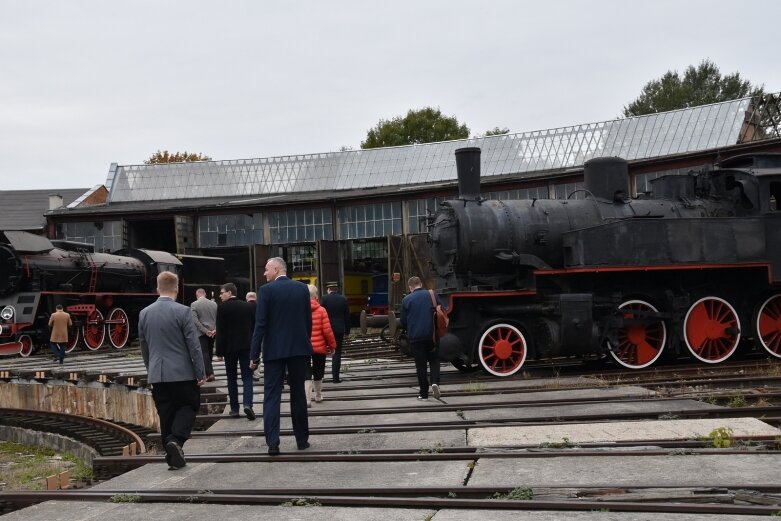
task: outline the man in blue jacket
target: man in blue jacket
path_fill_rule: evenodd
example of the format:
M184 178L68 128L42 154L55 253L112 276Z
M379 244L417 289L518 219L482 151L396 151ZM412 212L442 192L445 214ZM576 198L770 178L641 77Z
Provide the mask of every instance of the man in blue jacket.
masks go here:
M440 379L440 370L437 345L434 340L434 317L435 307L432 301L431 293L423 287L420 277L412 276L408 282L409 294L402 299L400 320L402 328L406 329L411 351L415 360L417 376L420 388L419 400L427 400L429 383L427 377L427 364L430 365L432 394L437 399L441 396L439 387ZM436 296L437 304L441 304Z
M310 446L308 440L309 434L305 382L313 350L311 345L312 317L309 291L306 284L289 279L286 274L287 267L283 258L275 257L266 262L264 275L269 284L261 286L258 292L258 300L250 360L253 371L257 368L262 352L264 368L264 388L263 411L264 429L269 455L280 454L280 409L283 380L286 369L288 376L292 424L298 449L303 450Z

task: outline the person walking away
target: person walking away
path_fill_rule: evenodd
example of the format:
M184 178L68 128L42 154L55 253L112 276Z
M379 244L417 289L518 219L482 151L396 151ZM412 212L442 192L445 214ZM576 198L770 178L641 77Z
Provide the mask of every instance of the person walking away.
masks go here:
M236 297L237 287L232 283L227 283L221 286L220 297L222 303L218 308L216 318L216 355L224 359L230 407L230 417L239 418L237 370L237 363L240 369L242 384L242 399L244 412L248 420L253 421L256 416L253 409L253 384L252 371L250 367L250 347L252 332L252 326L254 318L252 305Z
M176 302L178 291L178 277L172 272L162 272L157 277L157 289L159 299L142 310L139 317L138 332L143 360L148 372L148 381L152 386L152 395L160 421L161 438L170 470L180 469L186 465L183 449L184 444L190 437L196 415L200 408L200 388L205 380L204 362L191 310L186 306Z
M408 281L409 294L404 297L401 304L401 314L400 321L402 328L406 329L411 351L414 357L418 381L420 389L419 400L427 400L429 384L427 377L427 363L430 367L432 393L437 400L441 395L439 387L440 379L440 370L437 346L434 341L434 317L435 309L429 292L422 287L421 279L414 275ZM442 305L437 295L437 304Z
M206 298L206 291L202 288L196 289L196 300L190 304L193 316L193 319L199 334L199 341L202 352L206 374L206 381L213 381L215 378L212 361L214 350L214 340L216 333L216 322L217 304L213 300Z
M251 369L256 370L262 354L264 367L264 389L263 410L264 430L269 455L280 454L280 409L283 377L287 369L290 392L290 405L293 429L298 449L303 450L310 446L306 396L304 386L310 358L313 352L310 338L312 331L312 317L309 293L306 285L287 277L287 265L281 257L274 257L266 263L264 275L268 283L259 288L255 327L252 339L251 356Z
M68 335L69 329L72 325L72 320L69 313L65 312L62 305L58 304L55 309L55 313L50 316L48 324L51 329L50 340L50 347L54 357L54 361L60 364L64 363L66 345L68 341Z
M332 330L327 312L320 304L318 300L318 290L316 286L308 285L312 317L312 328L311 341L313 350L311 370L312 376L312 381L307 380L306 387L308 400L306 405L310 406L312 400L318 403L323 401L322 386L325 370L326 356L334 351L336 344L335 336ZM311 391L314 386L314 392Z
M250 337L254 331L255 323L255 317L257 305L257 292L251 291L246 293L245 298L246 302L250 304L252 309L253 314L252 327ZM262 378L259 371L253 371L252 374L253 379L258 381Z
M327 295L322 298L320 304L327 312L329 319L336 341L336 347L332 356L331 367L332 379L333 383L341 383L340 372L343 341L346 335L349 335L351 322L349 306L346 298L338 292L339 286L338 282L327 282L326 287Z

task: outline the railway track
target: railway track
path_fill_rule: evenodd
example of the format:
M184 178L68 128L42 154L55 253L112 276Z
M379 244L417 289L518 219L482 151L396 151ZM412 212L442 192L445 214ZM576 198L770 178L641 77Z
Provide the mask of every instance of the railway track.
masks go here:
M714 441L701 436L688 439L625 439L607 442L578 442L560 438L552 443L512 443L499 446L474 446L463 443L467 433L484 429L626 424L707 419L728 423L731 419L759 418L766 423L781 424L779 365L762 360L737 360L714 367L684 363L637 371L618 370L591 364L541 364L511 378L498 379L444 369L442 399L415 403L415 377L410 360L380 344L352 347L344 352L351 363L343 384L326 386L326 401L310 408L311 451L287 451L272 457L265 453L261 421L226 420L224 395L216 388L205 389L203 412L197 419L202 428L185 447L188 465L180 474L204 467L202 472L189 474L184 488L168 488L163 456L155 453L156 433L143 437L150 452L133 456L103 455L94 458L94 474L99 479L121 476L92 489L46 493L0 493L0 499L13 509L57 498L65 506L88 502L178 503L180 509L196 503L202 509L227 505L304 506L427 510L435 521L437 511L452 509L478 510L487 519L497 510L566 512L600 510L647 513L663 517L665 513L768 515L781 511L781 481L771 472L765 480L741 479L742 474L715 476L712 481L670 484L665 478L642 483L603 473L594 485L576 481L507 484L507 477L486 485L485 472L497 464L514 465L521 469L539 462L545 466L564 461L576 465L632 466L647 470L666 461L707 465L730 458L781 463L778 438L771 435L730 435L729 445L714 449ZM369 479L291 485L283 479L296 467L343 477L386 465L407 465L405 474L415 474L430 465L456 465L464 476L446 475L446 486L414 486L403 481L375 486ZM238 475L249 471L252 476L276 476L273 484L244 489L232 482L192 486L197 475ZM120 374L133 369L132 356L111 368L91 364L89 371ZM290 440L289 416L283 413L282 436ZM748 407L719 407L741 396ZM131 485L130 475L140 475L143 485ZM633 393L615 394L627 384Z

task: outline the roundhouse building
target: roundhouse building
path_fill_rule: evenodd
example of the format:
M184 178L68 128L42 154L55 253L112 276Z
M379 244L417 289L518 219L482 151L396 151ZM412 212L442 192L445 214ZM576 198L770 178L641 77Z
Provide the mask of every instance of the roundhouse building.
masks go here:
M390 148L346 151L263 158L152 165L111 165L105 186L109 194L104 204L58 208L47 213L49 237L93 243L99 252L127 247L157 249L190 255L220 256L226 259L226 279L238 283L242 292L261 284L265 259L278 255L288 260L293 277L322 285L321 281L341 280L355 314L368 305L376 312L399 303L408 275L428 273L426 217L435 210L438 200L457 194L454 150L471 145L482 148L482 196L509 199L534 198L582 198L582 164L593 157L616 156L629 160L634 194L649 190L649 180L665 174L683 174L730 157L751 152L781 152L781 94L768 94L758 98L747 98L664 113L539 131Z

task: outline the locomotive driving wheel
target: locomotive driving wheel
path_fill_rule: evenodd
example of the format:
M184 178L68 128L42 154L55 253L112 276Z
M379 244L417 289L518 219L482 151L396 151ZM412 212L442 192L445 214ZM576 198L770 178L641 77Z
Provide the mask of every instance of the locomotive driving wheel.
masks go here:
M781 294L777 294L770 297L761 304L755 316L755 335L757 342L773 356L781 358Z
M128 341L130 329L127 313L121 308L113 308L109 313L109 319L105 322L110 343L111 343L114 348L119 349L124 348Z
M481 337L478 346L478 353L480 362L484 369L492 375L504 377L513 375L520 369L526 359L527 351L527 342L523 334L516 326L505 323L497 323L488 327Z
M740 322L735 310L726 300L713 296L708 296L696 301L688 310L684 323L684 339L689 350L694 357L706 363L719 363L725 361L733 354L737 347L740 339Z
M85 345L90 350L96 350L100 348L105 339L105 335L104 318L102 314L98 309L94 309L86 318L82 327L82 331Z
M69 353L73 351L77 345L79 341L80 337L80 327L75 323L69 328L68 335L68 341L65 346L65 353Z
M28 357L32 354L34 347L31 337L28 335L23 335L19 337L18 342L22 345L19 352L20 356L24 357Z
M666 343L666 327L663 321L650 322L646 319L649 314L659 312L654 306L642 300L630 300L621 304L618 308L626 322L624 326L616 331L616 338L617 344L609 350L612 357L620 364L630 369L639 369L647 367L656 361L661 355Z

